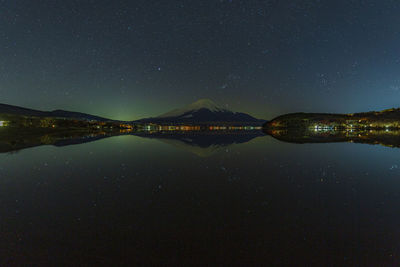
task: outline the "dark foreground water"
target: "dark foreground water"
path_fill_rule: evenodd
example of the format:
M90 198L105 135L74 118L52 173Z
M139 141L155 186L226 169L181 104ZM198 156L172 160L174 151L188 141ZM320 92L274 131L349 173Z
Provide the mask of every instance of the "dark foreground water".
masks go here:
M194 136L161 139L128 135L107 138L85 144L57 147L52 145L40 146L0 155L0 266L61 266L137 265L152 266L212 265L317 266L397 266L400 262L400 149L375 145L348 143L306 144L290 144L259 134L250 138L239 138L238 144L199 141Z

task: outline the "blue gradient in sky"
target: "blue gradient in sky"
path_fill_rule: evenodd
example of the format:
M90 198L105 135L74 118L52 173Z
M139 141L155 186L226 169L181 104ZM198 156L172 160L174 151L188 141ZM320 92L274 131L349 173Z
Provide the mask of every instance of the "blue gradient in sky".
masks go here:
M0 102L40 109L64 109L85 112L112 118L128 120L158 115L166 111L192 102L200 98L210 98L237 111L247 112L259 118L270 119L283 113L300 111L315 112L356 112L397 107L400 96L400 2L391 0L285 1L231 0L193 1L189 0L157 1L140 0L134 1L39 1L17 0L0 2L0 50Z

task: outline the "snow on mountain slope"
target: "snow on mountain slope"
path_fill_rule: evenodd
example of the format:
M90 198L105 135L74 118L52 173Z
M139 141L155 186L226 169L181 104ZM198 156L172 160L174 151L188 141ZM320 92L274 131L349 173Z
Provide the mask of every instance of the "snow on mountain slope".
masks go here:
M206 109L212 112L232 112L228 110L220 106L219 106L211 100L209 99L201 99L193 103L182 108L172 110L172 111L163 114L157 117L157 118L178 117L183 115L189 112L201 110L199 109Z
M193 103L182 108L176 109L156 117L142 119L137 121L141 123L149 123L168 124L175 125L173 124L204 125L212 124L215 125L226 125L230 124L241 125L261 125L266 121L257 119L245 113L231 111L223 107L216 104L211 100L207 99L201 99Z

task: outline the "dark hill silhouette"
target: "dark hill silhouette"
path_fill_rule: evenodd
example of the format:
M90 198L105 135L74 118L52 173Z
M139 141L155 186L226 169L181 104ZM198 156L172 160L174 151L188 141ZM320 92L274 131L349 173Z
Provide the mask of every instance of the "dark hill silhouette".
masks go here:
M112 121L112 120L98 116L78 112L64 111L66 110L43 111L31 109L10 105L4 104L0 104L0 114L6 114L26 116L45 117L55 117L73 119L85 120L108 121Z

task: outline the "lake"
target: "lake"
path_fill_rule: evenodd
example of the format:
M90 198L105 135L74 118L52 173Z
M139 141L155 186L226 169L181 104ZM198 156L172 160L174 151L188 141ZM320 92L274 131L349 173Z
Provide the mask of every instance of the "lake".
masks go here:
M14 151L5 149L0 156L0 266L17 265L108 265L113 266L127 264L152 266L210 265L347 266L392 266L400 264L400 149L377 145L350 143L311 143L299 144L283 142L260 132L228 135L171 134L166 136L152 135L124 135L83 142L74 142L55 145L45 141L39 146Z

